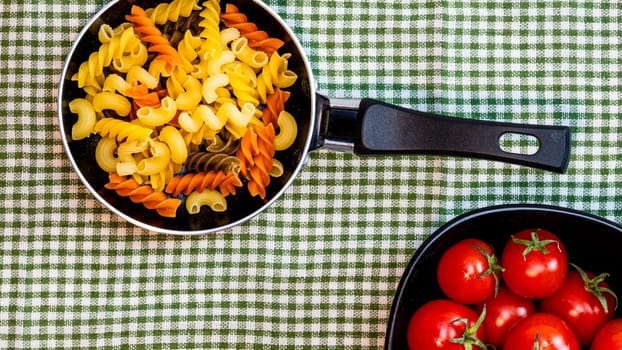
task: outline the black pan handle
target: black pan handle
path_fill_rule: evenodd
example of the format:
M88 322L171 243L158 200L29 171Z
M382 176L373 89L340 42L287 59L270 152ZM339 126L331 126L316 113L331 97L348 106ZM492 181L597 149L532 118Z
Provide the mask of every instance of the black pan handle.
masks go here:
M319 128L319 146L345 151L350 150L357 154L432 154L480 158L511 163L563 173L566 171L570 155L570 129L565 126L554 126L534 125L487 121L445 116L403 108L372 99L363 99L358 106L351 103L343 105L342 100L335 104L318 94L318 107L321 120ZM533 137L538 140L538 149L530 154L505 152L500 146L501 138L506 134L515 134Z

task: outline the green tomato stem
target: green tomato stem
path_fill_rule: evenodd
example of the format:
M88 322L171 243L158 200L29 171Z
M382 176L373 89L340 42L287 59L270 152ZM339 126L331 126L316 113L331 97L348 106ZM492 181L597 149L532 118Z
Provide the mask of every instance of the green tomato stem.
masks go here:
M578 266L572 263L568 263L577 271L584 283L585 289L594 295L599 301L606 315L609 311L606 298L604 292L613 296L615 305L614 310L618 308L618 299L616 294L609 288L600 285L605 279L610 276L608 273L602 273L598 275L591 279L588 277L587 273Z
M512 241L517 244L526 246L522 253L523 257L535 250L539 250L542 254L546 255L550 253L546 246L552 243L556 244L558 251L561 252L560 242L556 240L552 239L544 240L540 240L538 234L538 230L531 231L531 240L521 239L512 236Z
M497 296L500 284L499 273L504 271L505 269L498 263L498 259L494 253L490 254L480 247L475 245L471 245L472 248L476 250L486 258L489 268L476 277L482 278L492 274L495 281L495 290L494 295Z
M477 320L473 325L469 327L469 320L466 318L459 318L452 321L451 323L465 323L465 330L461 337L457 338L450 339L449 341L453 343L463 345L465 350L472 350L474 345L481 349L486 350L487 346L476 335L484 320L486 315L486 305L484 305L482 312L479 316Z

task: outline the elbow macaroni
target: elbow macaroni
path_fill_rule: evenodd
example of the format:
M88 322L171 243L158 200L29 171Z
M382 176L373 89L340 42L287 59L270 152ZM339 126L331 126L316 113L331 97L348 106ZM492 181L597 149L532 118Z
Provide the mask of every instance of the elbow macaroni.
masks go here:
M208 76L212 76L224 72L224 67L231 63L235 62L236 57L233 52L226 50L228 51L224 51L216 58L205 61L206 71Z
M188 154L186 145L181 134L177 128L170 126L166 126L160 131L159 139L167 145L170 150L170 154L171 160L175 163L181 164L185 162L187 158Z
M229 116L225 112L221 113L215 114L213 110L209 107L205 105L200 105L194 110L193 115L195 114L199 116L206 126L213 130L221 130L225 125Z
M275 150L279 151L284 150L288 148L292 145L295 140L297 133L297 124L294 117L289 113L283 110L279 115L277 123L279 127L279 133L276 135L273 143Z
M246 127L255 113L255 107L250 103L245 103L240 110L233 103L224 103L220 108L217 113L222 118L226 117L227 122L232 124L234 126L240 128Z
M152 156L139 161L136 168L136 172L141 175L154 175L158 174L162 172L169 166L169 162L171 159L171 153L169 149L165 143L158 141L151 141L151 152Z
M187 76L187 78L183 85L184 91L179 94L175 100L178 110L189 110L195 108L201 102L202 94L202 90L201 83L195 78L191 76Z
M149 107L151 106L141 107L136 113L136 115L140 121L144 124L148 126L155 127L163 125L169 122L175 115L177 111L177 107L176 102L172 98L167 96L161 100L161 106L157 108Z
M80 98L72 100L69 104L70 111L77 114L78 118L72 127L72 140L80 140L86 138L93 132L96 122L96 116L95 111L92 105L88 100Z
M102 92L106 92L124 94L131 86L124 78L117 74L111 74L106 77L102 88Z
M227 75L222 73L220 73L211 76L204 80L202 87L202 93L203 97L208 104L215 102L219 96L217 89L227 86L229 83L229 79Z
M186 208L189 214L198 214L203 206L208 205L214 212L222 212L226 211L227 207L227 203L225 198L220 192L213 190L206 189L201 192L194 191L187 197L186 202Z
M253 68L257 69L261 68L268 63L269 58L266 53L262 51L258 51L253 49L248 46L248 39L244 37L238 37L231 42L231 49L238 59Z
M131 104L127 98L121 95L115 93L109 92L100 92L94 96L92 101L93 109L97 112L101 112L104 110L111 110L115 111L118 115L123 116L127 116L129 113L131 108Z
M272 166L270 170L270 176L274 177L278 177L282 176L284 172L284 168L282 163L278 160L274 158L272 160Z
M158 79L151 74L145 69L140 65L135 65L130 67L127 73L126 79L127 83L131 86L135 86L139 83L146 85L150 89L154 89L159 85Z
M141 158L142 154L147 151L148 147L148 142L139 141L135 140L130 140L132 141L127 141L120 144L117 149L117 157L118 161L116 165L116 170L119 175L123 176L130 175L134 175L137 171L137 158Z
M115 172L117 164L117 159L114 155L117 149L117 144L114 138L108 137L102 137L96 146L95 155L96 162L103 171L108 172Z

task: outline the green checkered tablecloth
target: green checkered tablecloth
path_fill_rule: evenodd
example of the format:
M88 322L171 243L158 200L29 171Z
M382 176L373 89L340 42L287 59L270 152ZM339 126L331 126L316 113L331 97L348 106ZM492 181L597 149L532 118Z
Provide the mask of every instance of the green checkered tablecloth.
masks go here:
M577 209L622 222L622 125L619 118L622 94L622 3L615 1L482 1L266 0L290 25L308 52L319 91L327 96L351 98L373 97L415 109L470 118L570 126L572 130L572 155L567 173L562 175L497 162L434 156L396 156L361 158L355 155L325 151L315 152L293 185L273 206L248 223L219 234L193 237L175 237L146 232L121 220L96 201L74 173L61 145L56 108L57 86L63 62L73 39L87 20L104 4L104 0L24 1L2 0L0 7L0 141L2 145L0 189L0 349L69 348L253 348L382 349L392 299L404 267L423 240L446 221L471 209L503 203L544 203Z

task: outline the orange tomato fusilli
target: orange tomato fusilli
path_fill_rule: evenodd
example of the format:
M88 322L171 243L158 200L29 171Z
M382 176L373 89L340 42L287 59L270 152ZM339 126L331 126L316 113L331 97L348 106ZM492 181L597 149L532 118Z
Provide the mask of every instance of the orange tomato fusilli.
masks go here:
M239 29L240 35L248 39L249 45L252 48L263 51L267 54L270 55L281 47L284 43L283 41L277 38L270 37L265 31L259 30L256 24L248 21L247 15L239 12L239 9L234 4L226 4L225 12L221 14L221 18L225 26Z
M167 64L167 69L170 73L175 66L182 63L181 57L177 51L164 36L144 10L139 5L133 5L131 11L131 15L126 15L125 19L134 25L134 31L140 34L140 38L142 41L150 44L148 51L159 53L155 60L164 60Z
M246 133L242 138L237 154L241 161L240 166L240 173L244 176L250 178L247 185L249 192L253 197L259 195L263 200L266 195L266 188L270 182L270 173L273 164L272 159L275 153L274 145L275 131L273 124L272 123L265 125L255 125L254 128L249 128Z
M181 200L174 198L169 198L164 192L158 191L154 191L152 187L148 185L141 185L133 179L113 173L109 175L109 182L104 185L105 189L114 190L120 196L125 197L129 197L133 203L141 203L147 209L155 210L160 215L166 217L175 217L177 209L181 203Z
M276 126L279 114L285 109L285 103L289 98L291 93L288 91L284 91L276 87L274 93L267 97L266 105L262 112L262 121L266 124L274 123Z

